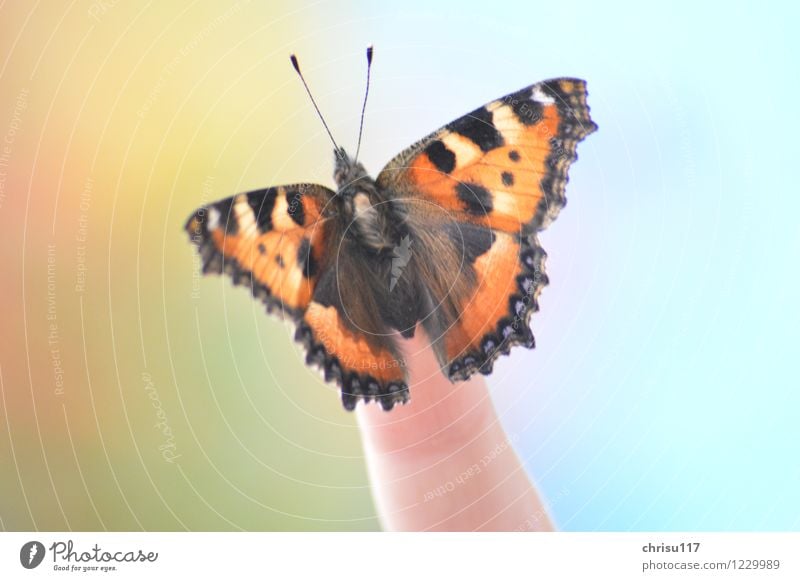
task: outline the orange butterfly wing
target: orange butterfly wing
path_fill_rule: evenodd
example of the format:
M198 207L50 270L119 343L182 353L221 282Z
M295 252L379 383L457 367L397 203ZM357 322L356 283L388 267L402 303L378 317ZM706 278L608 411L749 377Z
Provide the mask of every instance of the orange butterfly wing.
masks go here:
M354 409L359 397L369 402L372 398L388 411L397 403L405 403L409 396L405 365L393 335L376 314L379 310L374 301L374 294L362 284L363 266L341 255L334 266L322 273L312 301L297 328L296 339L304 344L308 351L307 362L323 368L326 381L333 380L340 384L343 406L349 410ZM342 252L347 253L348 249L343 247ZM345 247L350 243L343 241Z
M564 205L568 168L576 158L576 145L596 128L587 107L585 82L577 79L556 79L538 83L494 101L451 123L412 146L389 163L377 177L378 187L394 191L398 196L426 199L450 213L455 218L511 233L533 233L548 225Z
M292 318L298 325L295 338L307 349L307 362L322 368L326 381L335 381L342 389L342 399L346 408L352 409L358 397L378 400L388 410L397 402L405 402L408 397L404 368L393 341L378 334L363 333L363 325L355 324L340 301L339 289L334 287L340 268L332 266L331 254L337 250L338 243L328 204L336 193L322 186L311 184L296 184L247 192L204 206L193 213L184 226L191 239L198 247L203 261L203 273L229 274L235 284L249 285L255 298L262 300L270 312L276 309ZM367 301L369 296L351 296L351 300L360 303ZM358 272L349 274L349 279L356 280Z
M327 202L335 193L328 189L312 183L268 188L240 194L199 208L188 220L185 227L193 243L198 246L203 262L203 272L220 274L224 272L231 276L235 284L245 284L251 287L254 297L266 303L269 312L276 308L296 319L300 317L310 303L321 263L325 258L325 238L328 228L327 220L323 216Z
M538 295L548 280L543 268L545 255L535 235L553 221L566 202L565 192L570 164L577 159L576 145L597 128L588 111L585 81L565 78L541 82L491 102L424 138L391 161L378 176L377 185L403 199L422 200L435 207L427 214L444 214L447 219L471 225L462 234L491 230L493 243L481 255L469 257L475 281L465 292L454 293L456 319L437 312L423 322L446 373L454 380L467 378L476 371L489 373L496 358L518 343L531 348L535 342L529 328L530 314L538 309ZM415 219L424 224L429 218L420 210ZM428 271L437 272L434 264Z

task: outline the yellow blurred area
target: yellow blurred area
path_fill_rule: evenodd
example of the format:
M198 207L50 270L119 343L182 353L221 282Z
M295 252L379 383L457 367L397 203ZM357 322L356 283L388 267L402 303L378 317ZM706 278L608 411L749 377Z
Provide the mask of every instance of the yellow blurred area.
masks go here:
M2 332L0 336L3 422L9 434L0 438L0 529L217 530L372 530L377 528L354 418L342 411L336 391L305 367L291 327L267 316L245 289L232 287L228 280L197 276L197 259L181 227L189 213L203 202L264 185L305 181L330 182L330 149L287 59L298 48L324 56L311 31L323 25L332 6L298 8L292 3L143 3L109 1L3 6L0 73L0 228L3 235ZM321 85L332 77L318 70ZM321 87L322 100L334 87Z

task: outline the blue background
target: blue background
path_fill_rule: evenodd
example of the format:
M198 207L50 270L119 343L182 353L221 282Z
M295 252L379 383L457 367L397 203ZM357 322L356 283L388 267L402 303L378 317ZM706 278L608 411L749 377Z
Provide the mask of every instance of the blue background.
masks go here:
M538 348L501 361L489 382L509 433L519 435L518 450L552 506L557 525L566 530L797 530L800 525L800 387L797 368L800 351L800 308L798 288L800 189L797 184L798 94L796 8L769 9L763 4L511 2L490 6L472 1L446 5L408 2L390 18L375 10L376 93L391 91L390 103L417 103L416 119L400 130L409 139L444 118L536 80L562 75L587 78L593 117L600 129L579 146L579 161L572 167L567 209L541 238L548 253L549 280L533 323ZM385 80L398 71L412 78ZM397 135L389 120L382 130ZM382 114L371 110L371 124Z

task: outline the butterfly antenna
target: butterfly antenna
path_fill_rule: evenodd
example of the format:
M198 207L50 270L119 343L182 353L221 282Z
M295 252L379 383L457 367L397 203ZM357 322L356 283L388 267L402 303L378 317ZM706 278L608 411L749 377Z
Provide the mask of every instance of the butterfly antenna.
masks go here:
M316 103L304 78L300 70L298 61L295 55L293 53L290 57L291 63L299 76L312 103L328 134L332 143L333 143L337 156L341 155L339 147L336 143L329 128Z
M370 44L366 51L368 67L367 68L367 76L366 89L361 114L357 149L356 151L355 160L357 163L360 150L362 136L364 123L365 111L367 100L369 92L370 76L371 67L373 55L373 48Z

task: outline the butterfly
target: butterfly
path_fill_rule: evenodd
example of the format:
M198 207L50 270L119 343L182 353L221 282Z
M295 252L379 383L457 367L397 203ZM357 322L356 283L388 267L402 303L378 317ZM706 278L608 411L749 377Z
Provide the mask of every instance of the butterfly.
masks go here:
M345 409L353 411L358 401L378 401L386 411L409 400L408 375L397 337L411 338L421 328L429 339L442 371L452 381L465 380L475 373L490 374L496 359L518 344L532 349L535 341L529 326L530 315L538 309L538 296L548 281L544 268L545 255L536 234L550 224L564 206L569 166L577 159L576 144L598 128L590 117L585 80L561 77L534 84L489 103L431 133L393 158L374 180L357 160L361 139L354 159L336 144L320 113L334 147L334 189L311 183L278 186L245 192L201 207L190 216L184 227L201 254L203 273L228 274L235 284L249 286L254 297L296 324L295 338L306 348L306 362L322 369L326 381L337 382ZM318 108L292 54L292 62L318 114ZM372 53L368 48L367 89L362 110L362 130Z

